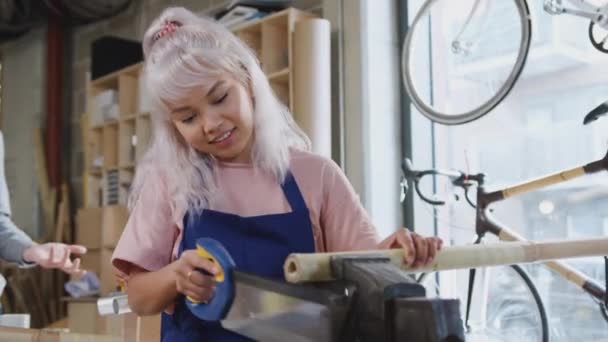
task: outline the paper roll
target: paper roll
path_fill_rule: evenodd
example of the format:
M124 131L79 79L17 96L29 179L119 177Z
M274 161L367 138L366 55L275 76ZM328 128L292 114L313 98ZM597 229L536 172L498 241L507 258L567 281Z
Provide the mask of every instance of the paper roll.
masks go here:
M293 98L294 104L293 108L295 120L312 141L312 151L327 157L331 157L331 89L330 66L331 62L330 49L330 22L325 19L312 18L296 21L293 37Z
M333 280L330 262L332 256L348 256L377 255L387 257L396 265L408 273L415 273L505 265L537 262L558 259L608 255L608 238L599 238L597 239L575 240L562 240L538 242L527 241L523 242L505 242L492 244L445 247L438 253L434 261L428 266L417 268L410 268L403 264L403 254L401 249L352 252L297 254L291 254L286 260L284 266L284 274L287 281L295 283Z

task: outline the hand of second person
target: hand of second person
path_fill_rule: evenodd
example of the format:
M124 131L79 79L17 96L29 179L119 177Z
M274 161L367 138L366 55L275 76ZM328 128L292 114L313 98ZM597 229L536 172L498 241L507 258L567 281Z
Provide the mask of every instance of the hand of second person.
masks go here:
M187 250L182 253L179 259L175 262L174 267L177 291L197 302L202 302L206 303L213 295L215 288L215 281L213 276L203 274L198 269L204 270L208 272L212 275L216 275L219 271L213 263L207 259L202 257L194 250Z
M403 228L398 230L380 243L378 247L381 249L391 249L402 248L404 253L404 264L411 267L415 268L427 265L433 261L437 253L442 247L443 241L437 237L424 237L418 234Z
M54 268L59 269L69 274L72 274L78 276L84 274L84 270L80 269L80 257L73 260L71 258L72 254L81 255L86 254L87 250L86 247L79 245L69 245L61 243L46 243L42 244L36 244L25 249L23 253L23 259L27 262L34 263L42 267L51 269Z

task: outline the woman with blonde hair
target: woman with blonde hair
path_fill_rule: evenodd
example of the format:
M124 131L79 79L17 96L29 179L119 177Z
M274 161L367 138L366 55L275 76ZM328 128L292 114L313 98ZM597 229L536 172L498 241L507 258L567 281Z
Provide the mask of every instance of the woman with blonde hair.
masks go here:
M232 256L239 270L271 278L282 278L282 264L289 253L354 250L381 248L404 248L407 264L426 264L432 260L441 243L439 239L421 237L402 228L382 242L353 189L341 170L333 161L309 152L310 141L294 122L288 110L275 96L252 51L227 29L215 22L197 16L184 8L167 8L151 25L144 36L145 76L154 107L152 114L153 136L149 149L137 168L130 199L130 218L113 256L113 263L126 285L131 309L142 316L163 312L162 341L202 340L209 341L249 340L244 337L225 330L218 324L197 319L186 307L184 296L204 302L213 297L214 279L195 270L203 269L213 275L217 272L209 261L198 256L194 250L196 238L208 237L218 240Z

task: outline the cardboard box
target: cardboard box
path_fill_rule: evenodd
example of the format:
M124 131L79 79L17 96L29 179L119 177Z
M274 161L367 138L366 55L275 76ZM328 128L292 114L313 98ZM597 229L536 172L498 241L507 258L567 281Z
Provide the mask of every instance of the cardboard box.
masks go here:
M118 205L108 206L103 208L102 227L102 239L104 248L115 248L121 236L128 219L128 211L126 207Z
M95 334L82 334L69 332L49 331L45 330L41 330L37 342L128 342L121 337L105 335Z
M103 296L108 293L116 291L118 284L114 274L114 269L111 263L111 259L113 250L104 248L105 249L94 249L88 250L86 254L81 259L81 268L87 271L95 273L99 279L100 283L100 292ZM76 277L71 277L72 280L76 280Z
M69 298L65 300L68 302L68 328L70 332L93 334L97 333L103 325L102 320L97 311L97 297L87 297L85 298Z
M81 257L81 268L87 271L94 272L99 277L101 273L101 267L102 263L101 256L101 249L88 249L86 254Z
M67 328L70 333L93 334L113 336L118 337L122 337L124 333L123 325L124 317L116 315L102 316L98 314L97 305L97 297L88 297L84 298L65 298L68 304L68 317Z
M78 210L76 217L76 243L82 245L83 245L89 249L96 249L102 247L102 215L103 211L102 208L82 208Z
M116 336L96 334L87 334L75 333L60 329L30 329L6 327L0 327L0 342L126 342L128 341L121 336Z
M119 316L119 317L123 317L124 323L124 336L125 341L141 342L156 341L160 341L161 315L139 317L131 313Z
M115 276L114 269L111 263L111 257L114 250L104 248L101 251L100 263L101 261L99 277L100 281L100 290L102 295L105 295L111 292L115 292L119 287L117 280Z
M38 342L39 331L36 329L30 329L7 327L0 327L0 342Z
M114 337L114 339L119 338L124 341L135 342L160 341L160 335L161 315L139 317L132 313L121 315L116 315L100 316L97 311L97 297L91 297L87 298L75 299L69 298L65 299L68 303L68 328L70 333L89 334L95 334Z

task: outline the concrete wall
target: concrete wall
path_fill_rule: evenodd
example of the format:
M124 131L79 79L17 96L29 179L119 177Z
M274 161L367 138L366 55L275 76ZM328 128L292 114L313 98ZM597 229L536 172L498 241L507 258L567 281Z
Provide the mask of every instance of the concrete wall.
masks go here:
M32 134L33 128L42 126L45 100L45 90L44 85L46 64L44 59L46 37L44 28L38 28L17 40L6 43L1 47L2 55L2 123L1 128L3 132L5 141L5 158L6 176L10 194L13 219L18 226L29 234L35 236L41 231L38 190L36 174L34 167L34 151L32 147Z

